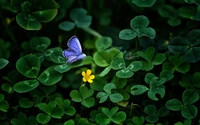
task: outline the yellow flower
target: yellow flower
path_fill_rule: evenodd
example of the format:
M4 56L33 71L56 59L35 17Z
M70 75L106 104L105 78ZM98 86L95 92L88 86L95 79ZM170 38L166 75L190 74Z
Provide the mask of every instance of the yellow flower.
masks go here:
M87 82L92 83L94 78L95 78L95 76L90 74L93 72L89 69L85 72L84 70L82 73L83 78L81 79L85 82Z

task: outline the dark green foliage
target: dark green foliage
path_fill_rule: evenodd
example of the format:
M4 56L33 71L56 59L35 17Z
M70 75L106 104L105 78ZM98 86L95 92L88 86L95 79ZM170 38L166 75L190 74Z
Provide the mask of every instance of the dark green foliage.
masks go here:
M200 125L199 101L200 87L200 31L199 27L200 15L200 0L9 0L0 0L0 84L0 125L108 125ZM62 51L74 46L67 41L74 35L79 39L85 58L69 64ZM75 50L71 50L72 54Z

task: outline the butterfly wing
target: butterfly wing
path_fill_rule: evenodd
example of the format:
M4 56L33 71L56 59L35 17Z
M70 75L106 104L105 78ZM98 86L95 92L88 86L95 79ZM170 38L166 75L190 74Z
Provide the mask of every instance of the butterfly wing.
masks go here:
M77 56L69 56L67 61L68 63L72 63L76 61L84 59L86 56L85 54L81 54Z
M77 37L76 36L72 36L69 40L67 44L69 48L63 51L63 55L66 59L67 57L67 62L70 63L80 60L86 57L86 56L83 52L82 54L82 49L79 41Z
M71 56L77 56L77 52L69 48L63 51L63 55L65 58L69 58Z
M82 53L82 48L80 43L77 37L76 36L72 36L68 41L67 46L71 49L78 55Z

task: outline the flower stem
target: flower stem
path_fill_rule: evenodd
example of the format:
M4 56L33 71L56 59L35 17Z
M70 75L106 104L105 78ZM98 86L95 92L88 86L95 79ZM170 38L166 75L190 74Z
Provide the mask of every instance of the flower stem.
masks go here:
M133 107L133 103L131 103L131 106L129 114L129 118L131 118L132 114Z
M101 38L102 36L100 33L89 27L86 27L82 28L84 31L98 38Z

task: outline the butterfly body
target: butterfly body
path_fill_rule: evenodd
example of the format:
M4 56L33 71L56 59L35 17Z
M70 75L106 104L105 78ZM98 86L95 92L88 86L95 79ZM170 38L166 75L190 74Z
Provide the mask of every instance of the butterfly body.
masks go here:
M69 48L63 51L63 55L67 60L68 63L72 63L76 61L84 59L86 56L82 51L82 48L80 43L77 37L76 36L72 36L68 41L67 45Z

